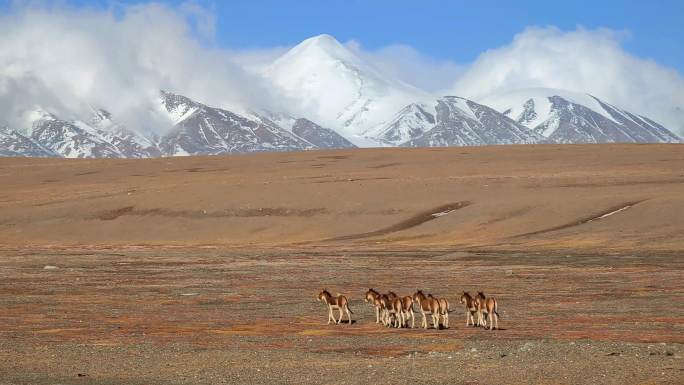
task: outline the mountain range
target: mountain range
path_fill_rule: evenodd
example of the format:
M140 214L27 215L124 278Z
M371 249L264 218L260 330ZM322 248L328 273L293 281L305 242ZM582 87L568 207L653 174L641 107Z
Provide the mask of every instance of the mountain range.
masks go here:
M278 111L266 111L246 106L240 113L215 106L210 106L169 90L159 91L158 111L169 123L163 134L144 134L136 127L126 127L104 108L93 108L91 114L80 119L62 119L43 106L26 108L26 127L8 127L0 120L0 156L91 158L141 158L174 156L386 146L423 147L545 143L678 143L682 140L671 131L649 118L627 111L588 94L546 88L524 89L496 93L476 101L457 96L436 96L384 74L366 62L356 53L327 34L305 40L277 59L259 73L278 93L298 103ZM309 111L310 116L302 116L294 111Z

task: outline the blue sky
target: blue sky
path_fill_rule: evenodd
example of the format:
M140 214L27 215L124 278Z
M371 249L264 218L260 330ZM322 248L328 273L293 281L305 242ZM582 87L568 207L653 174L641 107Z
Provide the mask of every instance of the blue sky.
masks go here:
M676 68L680 73L684 72L684 0L593 0L551 1L547 0L511 1L388 1L355 0L347 1L322 1L306 0L288 1L266 0L239 0L235 1L193 1L215 14L216 21L216 44L222 47L246 49L294 45L308 37L322 33L332 34L341 41L356 40L367 49L374 49L393 44L406 44L429 56L464 63L469 63L485 50L496 48L509 43L514 35L529 26L555 26L563 30L574 30L578 25L591 29L603 27L626 32L622 42L625 50L639 57L652 59L663 65ZM136 1L79 1L59 2L80 6L85 5L104 8L113 4L130 4ZM177 6L184 1L166 2Z

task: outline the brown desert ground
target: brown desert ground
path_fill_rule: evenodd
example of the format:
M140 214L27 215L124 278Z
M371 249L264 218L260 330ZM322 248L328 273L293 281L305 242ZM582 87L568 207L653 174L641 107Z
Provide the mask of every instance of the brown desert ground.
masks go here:
M684 145L537 145L430 149L374 149L129 160L0 159L0 384L363 384L534 384L539 383L684 384ZM387 329L376 323L373 309L361 300L368 287L407 295L419 288L451 300L449 329ZM465 312L457 300L462 292L481 290L498 299L501 330L490 331L465 325ZM350 325L326 325L327 309L315 299L322 287L349 296L354 322Z

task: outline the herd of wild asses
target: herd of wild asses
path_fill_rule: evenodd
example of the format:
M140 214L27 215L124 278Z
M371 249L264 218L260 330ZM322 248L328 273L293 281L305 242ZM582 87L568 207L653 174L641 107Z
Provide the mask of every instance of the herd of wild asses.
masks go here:
M376 323L381 323L385 326L398 328L409 327L409 319L411 328L415 327L414 305L422 315L422 327L428 329L427 315L431 316L433 329L449 328L449 314L451 310L447 298L437 298L429 294L424 294L421 290L417 290L412 296L401 297L391 291L386 294L382 294L371 288L365 294L364 301L375 308L376 318ZM466 325L482 326L486 329L489 320L489 330L498 329L498 313L497 300L492 297L486 297L483 292L479 292L474 298L467 291L460 296L460 303L465 306L466 314ZM328 325L331 321L338 325L342 322L343 314L347 316L349 325L352 323L351 316L352 312L349 307L349 301L347 297L340 294L332 295L324 288L318 295L318 300L324 302L328 308ZM335 319L334 310L339 310L339 318ZM474 319L477 314L477 321Z

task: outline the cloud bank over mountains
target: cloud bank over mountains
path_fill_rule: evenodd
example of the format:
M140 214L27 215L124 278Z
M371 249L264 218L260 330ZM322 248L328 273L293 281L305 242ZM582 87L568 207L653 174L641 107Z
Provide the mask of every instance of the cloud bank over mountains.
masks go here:
M77 116L88 116L90 108L104 106L121 121L134 127L146 126L153 131L169 125L156 113L160 88L181 92L198 100L237 109L241 106L268 106L275 97L259 77L250 74L233 62L229 51L209 47L201 42L214 28L206 26L206 18L197 9L175 8L157 4L126 6L120 15L112 9L106 11L89 9L29 7L16 9L10 14L0 17L0 36L4 37L0 49L0 116L5 117L11 125L21 125L21 110L27 107L26 103L38 104L67 119ZM199 16L201 28L193 27Z
M175 7L157 4L125 6L105 10L59 6L16 6L0 18L0 104L0 123L19 129L26 124L22 112L38 105L66 119L78 119L91 114L91 109L104 106L124 124L144 130L163 132L169 125L156 102L160 89L171 90L202 102L240 112L250 109L286 110L297 103L281 93L261 75L270 63L291 47L278 47L239 51L217 47L214 38L216 21L210 11L191 2ZM605 29L562 31L554 27L530 27L515 36L510 44L484 52L472 63L461 63L430 57L407 45L394 45L375 50L367 50L357 41L349 41L344 44L380 72L438 96L450 94L480 100L495 92L532 87L557 88L589 93L607 101L648 116L684 135L684 78L675 70L627 53L621 46L623 33ZM444 44L459 44L454 38ZM308 111L296 111L304 116Z
M529 28L515 36L511 44L485 52L455 81L452 91L476 99L481 99L491 93L536 87L555 88L578 92L586 92L636 113L648 116L671 128L684 132L684 78L673 69L667 68L651 60L636 57L623 50L620 44L621 37L625 34L605 29L591 30L580 28L574 31L565 32L553 27L541 28Z

